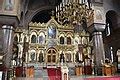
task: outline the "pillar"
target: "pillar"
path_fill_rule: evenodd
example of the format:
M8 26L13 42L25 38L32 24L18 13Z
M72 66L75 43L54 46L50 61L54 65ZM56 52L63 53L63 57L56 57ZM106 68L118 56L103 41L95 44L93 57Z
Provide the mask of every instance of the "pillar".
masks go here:
M14 31L13 30L13 26L4 25L3 27L2 25L3 37L3 50L5 54L4 62L5 66L5 67L9 68L10 67L10 63L12 55L12 51L13 39Z
M105 58L104 44L103 43L102 30L103 32L105 28L105 24L94 24L93 26L92 37L93 35L92 39L93 37L93 46L95 61L95 74L100 75L102 75L102 62L104 62Z
M104 55L105 57L104 51L103 40L102 36L102 32L94 32L93 35L93 39L94 47L93 47L95 52L96 64L97 66L101 66L101 60L104 60Z
M93 44L93 49L94 53L93 51L94 55L94 71L95 73L94 74L98 75L102 75L102 62L104 62L105 56L104 46L103 41L102 33L105 29L105 24L101 23L93 23L92 25L88 27L88 31L92 34Z
M4 76L3 77L4 80L8 80L9 76L8 78L9 74L8 76L9 72L8 74L8 69L10 68L12 55L12 51L13 39L14 31L13 30L13 26L5 25L2 26L3 40L3 47L4 57L3 61L4 59L4 68L5 66L4 70L5 69L3 73Z
M102 73L101 70L102 72L102 65L101 61L104 61L105 58L104 49L103 43L102 32L94 32L93 35L93 44L94 46L93 47L95 54L94 53L95 57L95 64L96 70L95 73L96 71L98 75Z

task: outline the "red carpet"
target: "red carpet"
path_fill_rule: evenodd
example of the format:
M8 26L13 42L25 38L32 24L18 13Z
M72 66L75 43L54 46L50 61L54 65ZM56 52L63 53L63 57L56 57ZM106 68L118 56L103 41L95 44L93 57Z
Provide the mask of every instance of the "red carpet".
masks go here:
M120 77L97 77L95 78L87 78L84 80L120 80Z
M49 80L61 80L61 72L60 68L47 68L48 76L49 76Z

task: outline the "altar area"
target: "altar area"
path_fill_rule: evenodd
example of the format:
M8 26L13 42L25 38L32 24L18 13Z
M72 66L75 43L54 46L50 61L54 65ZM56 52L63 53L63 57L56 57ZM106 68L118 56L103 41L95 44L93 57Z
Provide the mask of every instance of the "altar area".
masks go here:
M11 62L11 66L10 77L17 77L38 78L42 78L40 77L50 78L50 80L52 80L56 78L64 80L68 80L70 75L71 76L94 75L98 74L103 75L107 75L105 76L113 75L113 73L111 69L113 69L112 67L108 68L102 64L106 62L104 62L104 53L102 37L102 32L100 31L104 29L104 25L102 25L102 29L100 29L101 25L97 25L93 23L94 19L94 10L93 10L85 3L80 2L77 0L79 2L74 2L71 5L72 1L65 5L68 5L68 7L64 6L64 0L62 0L63 2L56 6L56 13L54 16L54 11L52 11L52 15L49 21L45 23L35 22L29 22L28 27L28 29L17 28L15 29L13 49L12 57ZM94 24L94 26L90 27ZM109 74L109 70L111 73Z
M65 72L65 76L72 75L84 75L84 71L86 75L89 74L92 74L92 67L94 58L92 57L94 56L92 53L92 41L90 40L90 36L89 32L84 29L82 25L80 31L75 31L74 33L74 27L69 25L62 25L57 22L53 16L52 16L50 20L46 23L42 23L30 22L29 25L29 29L27 30L17 28L15 34L15 40L13 48L14 49L13 53L13 57L11 62L12 66L10 66L16 68L16 70L14 76L19 77L19 76L32 77L40 77L44 75L44 71L46 75L44 76L49 76L49 70L47 70L52 68L56 69L52 71L60 72L58 74L62 73L61 74ZM16 75L22 72L19 72L23 70L22 75ZM21 41L19 41L19 38L21 38ZM64 68L66 69L69 71L64 70ZM56 75L56 73L52 73L55 75ZM88 73L87 72L90 70L90 72ZM89 70L86 69L89 68ZM59 71L56 70L60 69L59 70ZM81 70L80 72L78 71Z

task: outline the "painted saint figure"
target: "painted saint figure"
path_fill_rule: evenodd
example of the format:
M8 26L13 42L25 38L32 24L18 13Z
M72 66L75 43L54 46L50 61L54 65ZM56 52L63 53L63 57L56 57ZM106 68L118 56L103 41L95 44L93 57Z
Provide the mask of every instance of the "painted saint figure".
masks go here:
M43 55L42 51L39 55L39 62L42 63L43 61Z
M34 60L35 62L35 53L33 51L30 56L31 58L32 63Z
M60 62L63 62L64 64L65 60L63 52L60 54Z

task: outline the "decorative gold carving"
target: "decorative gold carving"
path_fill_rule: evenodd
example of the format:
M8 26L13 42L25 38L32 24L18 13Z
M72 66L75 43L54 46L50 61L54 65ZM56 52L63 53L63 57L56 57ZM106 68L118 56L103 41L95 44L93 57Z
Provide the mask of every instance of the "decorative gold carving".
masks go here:
M82 47L84 51L80 51L84 54L82 55L87 55L91 54L89 53L90 48L88 50L88 47L90 47L89 41L89 36L90 36L88 32L82 28L81 28L82 30L78 33L74 33L74 29L75 25L74 27L71 23L69 24L70 23L63 25L58 23L54 18L55 17L51 17L51 21L50 19L47 23L42 23L38 22L40 23L33 22L35 23L31 22L29 24L29 30L27 31L25 31L21 29L16 29L16 32L20 32L20 31L22 32L23 31L25 35L26 33L24 32L28 32L29 42L29 50L35 50L37 55L38 55L38 54L37 50L41 50L40 49L45 51L44 55L44 59L46 59L45 61L46 63L50 61L48 61L49 57L50 57L52 56L48 55L48 51L47 50L53 47L56 49L57 49L56 54L53 56L56 56L55 64L57 62L59 62L59 56L62 50L63 52L64 50L64 54L69 54L70 52L72 59L73 57L73 53L75 56L75 53L79 50L78 47L79 44L83 46L84 47ZM92 12L94 10L90 10L90 11L87 15L87 13L82 14L82 16L79 15L79 17L80 20L77 20L79 19L74 17L76 16L73 16L74 20L75 18L78 23L79 21L81 25L82 24L81 21L82 20L84 19L80 19L81 16L82 17L86 15L87 22L93 17ZM56 37L54 38L49 38L48 35L48 29L52 24L56 29ZM39 37L42 32L44 35L45 40L44 44L39 43ZM36 43L31 43L31 36L34 32L37 39ZM63 36L64 38L64 44L60 44L60 37ZM67 44L67 37L70 37L71 39L71 40L70 44ZM84 9L88 10L90 9L85 8L84 4L83 6L82 4L81 7L84 7L79 9ZM76 36L78 40L76 44L75 45L75 40ZM74 59L70 61L74 62L72 61L74 60L75 62L75 59ZM83 10L84 13L85 10ZM83 26L78 26L81 27ZM49 44L54 44L52 45ZM50 59L52 60L51 57ZM71 20L73 20L72 18ZM58 60L57 58L58 56Z

